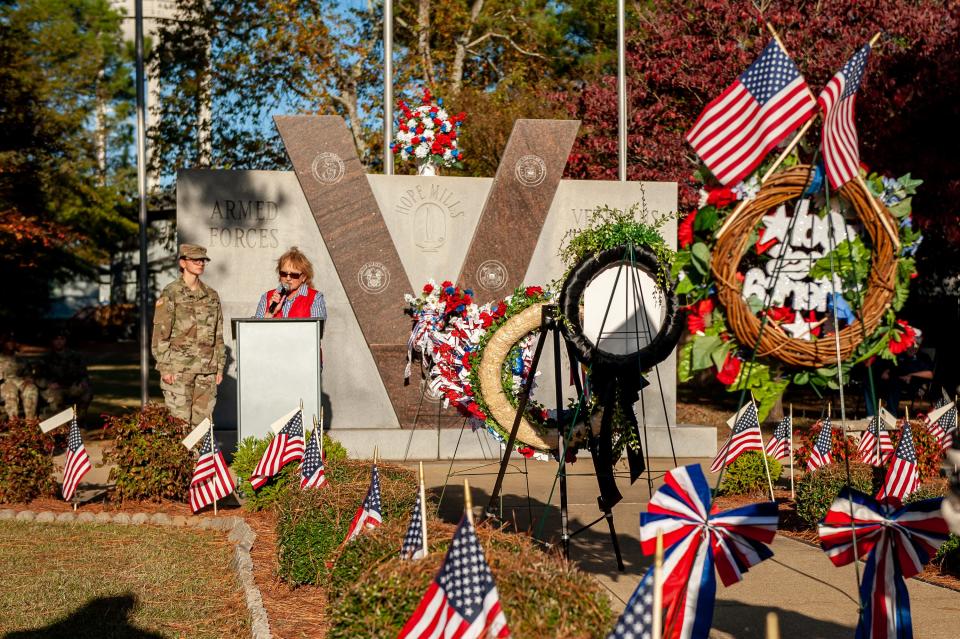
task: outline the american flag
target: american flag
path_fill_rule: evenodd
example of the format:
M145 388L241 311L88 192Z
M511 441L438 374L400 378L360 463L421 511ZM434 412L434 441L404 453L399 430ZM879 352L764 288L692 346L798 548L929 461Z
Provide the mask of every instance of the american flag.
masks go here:
M791 447L791 440L792 422L789 415L785 415L778 424L774 431L773 435L766 445L765 453L770 456L778 460L782 460L789 459L792 452Z
M871 418L867 429L861 437L858 447L858 453L863 462L875 466L881 466L886 464L894 450L893 444L889 433L877 415Z
M718 472L722 468L731 463L744 452L763 450L762 434L759 426L757 410L755 405L751 400L744 408L735 422L731 436L727 443L717 454L711 466L711 472Z
M859 174L859 158L858 139L855 121L855 104L857 92L860 86L871 47L867 44L857 51L831 79L818 98L818 103L824 112L824 123L822 135L822 152L826 174L832 188L838 189Z
M81 479L91 468L89 457L83 443L75 415L74 415L69 429L66 458L63 477L62 493L64 500L68 501L72 498Z
M770 150L815 113L816 103L808 86L796 65L776 41L771 41L756 60L718 97L708 104L686 136L687 141L720 183L727 185L737 183L754 170Z
M423 532L424 528L423 513L423 508L419 494L412 511L410 521L401 547L400 556L401 559L419 559L425 556L424 537Z
M372 529L377 527L382 523L380 483L377 465L373 464L371 482L364 500L354 516L344 543L351 541L366 528Z
M397 639L414 638L476 639L494 637L501 638L510 636L510 631L500 603L498 592L472 523L464 516L458 527L440 570L416 609L399 634Z
M775 502L766 502L739 507L725 512L710 513L711 491L700 465L690 465L668 471L661 486L650 501L647 512L641 514L641 546L644 554L651 555L655 551L657 532L662 531L665 550L663 571L664 639L694 638L706 639L711 628L716 589L716 573L726 587L740 581L749 568L774 555L768 546L774 539L778 522L778 508Z
M899 440L897 444L892 463L888 469L884 482L877 496L879 501L890 501L895 500L902 502L905 498L916 490L920 482L917 454L909 421L903 419Z
M301 474L301 480L300 485L301 489L314 488L318 488L327 484L327 480L325 474L322 451L320 449L320 442L323 436L320 427L314 429L306 448L300 470Z
M270 442L250 478L250 483L254 489L258 489L268 482L270 478L277 474L283 466L291 462L302 460L304 453L304 433L302 421L302 411L298 410Z
M807 465L808 471L813 471L821 467L832 463L832 423L829 416L821 420L821 428L817 438L811 450Z
M644 575L624 609L612 631L606 639L650 639L652 635L653 607L653 567L650 567Z
M953 436L951 432L956 426L956 409L953 402L947 403L945 400L941 399L935 403L934 408L927 414L921 416L922 422L928 431L938 440L942 451L945 451L952 446Z
M222 453L214 442L212 431L209 436L204 438L189 489L190 505L194 513L228 495L235 489L235 483L228 469Z
M860 604L863 609L855 635L857 639L906 639L913 637L910 611L909 594L904 580L918 574L950 534L940 511L941 498L918 501L902 507L881 503L858 491L844 488L831 506L819 528L822 547L834 565L843 566L867 555L860 592ZM857 544L854 549L854 532Z

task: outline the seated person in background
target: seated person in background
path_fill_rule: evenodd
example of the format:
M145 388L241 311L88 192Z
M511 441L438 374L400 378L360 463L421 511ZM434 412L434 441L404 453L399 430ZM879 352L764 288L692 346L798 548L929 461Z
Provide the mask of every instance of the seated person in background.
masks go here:
M279 285L269 290L262 295L255 314L256 318L311 318L326 319L326 309L323 294L312 287L313 268L308 258L296 247L292 247L278 259L277 266Z
M39 393L36 385L33 380L32 370L29 364L18 356L18 344L12 334L3 335L0 347L0 378L2 382L0 386L0 392L8 418L15 419L19 417L21 401L25 419L35 419L37 415L37 408Z
M919 392L923 384L933 379L934 373L932 360L925 353L919 352L923 333L917 328L914 343L898 356L896 366L889 366L880 374L879 393L881 397L886 397L887 409L896 416L900 418L899 404L902 399L907 399Z
M38 384L41 396L48 404L51 412L58 412L76 404L78 415L82 416L90 405L93 395L86 363L77 351L67 349L67 333L61 330L53 333L50 351L42 358L38 371Z

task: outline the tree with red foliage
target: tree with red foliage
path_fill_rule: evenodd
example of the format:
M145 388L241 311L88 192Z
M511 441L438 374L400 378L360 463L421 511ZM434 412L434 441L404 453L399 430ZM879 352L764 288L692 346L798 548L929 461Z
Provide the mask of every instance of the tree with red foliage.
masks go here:
M960 15L946 3L864 2L856 0L816 3L797 0L772 3L760 14L748 3L720 0L702 2L654 0L638 11L639 26L628 33L627 52L628 90L628 178L634 180L668 180L680 183L680 210L689 212L697 202L697 184L691 177L699 163L683 137L705 105L723 91L757 57L771 37L763 23L770 22L816 94L853 53L879 31L885 34L873 51L857 101L861 158L873 167L897 176L910 172L926 181L914 207L923 226L933 222L948 228L954 242L960 242L956 211L945 211L934 203L955 201L960 194L957 161L945 152L957 135L953 126L960 101L960 50L955 46L960 34ZM569 116L580 118L583 124L567 166L568 178L615 179L617 172L617 83L612 74L586 86L581 92L564 97ZM805 138L812 144L819 142L819 126L814 126ZM953 217L953 224L945 224L946 213Z

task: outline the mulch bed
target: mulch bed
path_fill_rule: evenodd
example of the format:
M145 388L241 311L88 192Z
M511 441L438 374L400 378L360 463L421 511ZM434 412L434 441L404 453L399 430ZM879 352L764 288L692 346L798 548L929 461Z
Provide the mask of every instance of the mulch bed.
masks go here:
M790 497L790 490L774 489L774 495L778 504L780 519L778 534L801 542L811 546L820 547L819 538L816 530L812 530L806 527L806 523L798 517L795 503ZM928 564L916 579L956 591L960 591L960 578L941 571L938 567ZM764 492L750 495L727 495L716 498L715 504L721 510L726 510L740 506L767 500L769 494Z

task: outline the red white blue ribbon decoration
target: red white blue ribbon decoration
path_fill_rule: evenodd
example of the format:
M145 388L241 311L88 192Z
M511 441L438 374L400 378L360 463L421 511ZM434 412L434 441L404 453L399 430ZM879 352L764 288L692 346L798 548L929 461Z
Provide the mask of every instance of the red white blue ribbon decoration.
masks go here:
M663 601L665 609L663 638L668 639L707 638L711 627L716 589L715 569L726 587L738 582L749 568L774 555L768 546L774 539L778 522L778 509L775 502L753 504L720 513L710 509L710 489L700 465L690 465L671 470L665 477L665 483L652 497L646 513L641 513L641 543L644 554L654 554L658 529L663 532L665 551Z
M831 561L838 566L849 564L856 558L867 556L860 592L862 611L856 633L856 639L908 639L913 637L908 591L905 580L919 573L948 537L949 531L940 511L942 498L923 500L900 507L891 503L882 503L861 492L844 487L818 528L821 544ZM854 545L854 532L856 536L856 549Z

